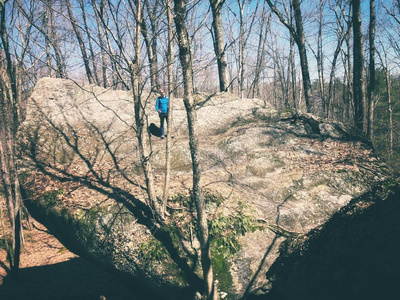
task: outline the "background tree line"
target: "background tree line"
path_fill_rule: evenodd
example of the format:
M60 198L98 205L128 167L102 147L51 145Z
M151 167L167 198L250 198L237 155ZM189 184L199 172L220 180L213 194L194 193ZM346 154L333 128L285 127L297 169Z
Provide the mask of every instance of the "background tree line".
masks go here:
M152 181L152 170L147 158L150 154L146 135L143 93L164 88L173 96L183 98L187 110L193 167L193 188L192 195L197 210L199 239L202 245L201 258L204 275L204 294L210 298L214 297L213 273L210 261L207 222L201 193L196 130L196 116L193 94L198 91L211 93L228 91L243 99L258 97L280 110L311 113L352 125L370 137L377 150L388 160L393 172L399 172L400 80L399 74L400 54L400 1L289 0L211 0L207 1L111 0L1 0L0 5L1 52L0 57L0 156L3 193L5 197L13 230L12 268L18 269L18 258L20 239L21 198L19 190L15 140L19 124L23 119L25 102L40 77L71 78L79 82L99 85L105 88L131 90L134 98L135 125L150 207L159 217L156 222L164 222L168 182L166 177L163 201L158 203Z
M368 134L375 143L382 144L382 139L377 136L383 124L382 118L387 120L385 148L393 154L398 145L396 134L397 116L399 47L398 43L400 15L399 1L384 0L344 1L329 0L313 1L210 0L189 2L186 14L188 37L192 52L193 70L193 86L196 91L212 92L228 90L242 98L260 97L280 109L302 110L357 126ZM132 89L130 78L130 65L135 59L134 51L137 17L133 11L135 1L73 0L9 1L3 1L4 26L2 32L2 50L3 60L10 59L14 65L20 67L21 94L28 95L37 80L43 76L70 78L117 89ZM154 91L168 86L168 25L165 1L145 0L141 12L141 67L140 71L145 89ZM172 54L175 58L172 63L173 91L176 96L183 96L182 71L178 59L178 47L176 43ZM386 80L378 79L382 74ZM385 107L387 114L381 115Z

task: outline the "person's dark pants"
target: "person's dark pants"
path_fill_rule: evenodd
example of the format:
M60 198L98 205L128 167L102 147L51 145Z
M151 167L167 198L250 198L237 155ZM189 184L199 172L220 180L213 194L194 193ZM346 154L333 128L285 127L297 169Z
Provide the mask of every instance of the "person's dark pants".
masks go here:
M164 137L165 135L164 125L164 121L165 119L167 123L168 121L168 114L166 113L159 113L160 123L161 137Z

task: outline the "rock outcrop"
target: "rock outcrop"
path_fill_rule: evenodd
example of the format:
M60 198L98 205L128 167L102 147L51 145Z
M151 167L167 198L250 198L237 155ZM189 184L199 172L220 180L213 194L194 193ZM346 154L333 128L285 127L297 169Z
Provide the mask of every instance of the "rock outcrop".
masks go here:
M21 130L21 149L27 168L25 187L30 193L26 203L33 216L45 225L71 250L121 274L145 290L158 291L159 296L174 298L180 292L191 298L198 278L188 278L188 272L183 271L181 263L162 242L164 233L173 237L176 232L187 237L196 250L196 239L190 219L191 207L187 197L191 186L190 158L184 109L180 99L174 99L174 114L173 131L171 195L168 226L155 230L140 211L146 204L143 176L139 167L135 134L132 97L126 92L105 90L99 87L89 86L82 87L73 82L59 79L42 79L37 85L29 102L27 119ZM278 256L278 247L285 239L302 235L324 223L352 199L366 192L377 182L385 178L385 165L376 157L367 141L341 124L322 120L310 115L279 114L267 104L259 100L237 99L228 94L217 94L210 98L198 95L198 116L200 139L202 178L201 184L209 197L207 208L214 242L212 246L213 261L221 297L236 299L248 294L262 294L271 287L264 275ZM157 192L161 195L165 152L165 141L151 137L152 154L150 158L154 168ZM142 95L148 99L148 123L158 123L158 117L153 109L154 95ZM176 241L168 241L171 247Z
M307 300L323 299L397 299L400 295L397 282L400 277L400 239L400 183L392 180L388 180L370 191L354 199L339 211L326 223L314 229L300 238L289 239L281 246L281 255L271 267L267 274L273 285L285 299Z

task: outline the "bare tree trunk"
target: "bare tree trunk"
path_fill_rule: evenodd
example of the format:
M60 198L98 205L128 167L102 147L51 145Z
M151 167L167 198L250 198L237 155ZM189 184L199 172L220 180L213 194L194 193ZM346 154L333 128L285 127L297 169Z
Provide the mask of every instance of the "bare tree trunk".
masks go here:
M187 115L189 134L189 144L191 153L193 176L193 183L192 198L196 208L197 215L198 237L200 242L201 252L201 261L203 274L204 286L206 297L210 300L218 297L218 293L215 289L213 270L211 259L210 243L206 210L204 197L200 185L201 174L200 167L200 163L197 128L197 116L193 100L192 59L185 22L186 4L186 0L174 0L175 23L177 32L180 59L183 73L184 87L184 103Z
M66 5L69 18L70 22L72 26L79 45L85 69L89 84L93 84L93 78L89 63L89 61L82 35L78 26L78 23L74 15L72 10L70 1L68 0L64 0Z
M159 90L158 84L157 81L157 75L158 71L155 58L157 54L153 52L153 48L151 44L151 42L148 31L146 21L144 20L143 11L142 12L142 20L141 29L144 40L146 45L147 53L148 58L150 66L150 71L151 91L154 92L158 92Z
M362 39L361 16L360 4L360 0L352 0L353 12L352 18L353 26L353 40L354 38L353 47L353 85L354 117L355 126L361 130L365 129L364 124L364 119L365 115L364 108L364 101L365 97L364 92L364 59Z
M375 25L376 21L375 4L375 0L370 0L370 13L369 36L369 44L370 48L369 55L370 53L369 71L370 75L368 94L368 122L367 133L372 142L373 139L374 131L373 132L374 124L374 109L373 104L374 106L375 87L376 83L375 66Z
M322 37L323 21L324 12L323 12L326 2L327 1L320 1L319 8L319 25L318 29L317 50L317 66L319 82L319 88L320 96L322 101L323 109L323 114L326 114L326 110L327 105L326 101L324 75L323 53Z
M353 71L353 65L351 59L351 54L352 50L351 43L351 38L350 33L345 40L346 42L347 49L347 53L344 53L344 57L345 75L346 83L345 88L346 86L345 92L344 90L346 96L345 99L346 103L345 104L344 115L343 119L347 122L354 122L354 118L353 116L354 112L354 108L353 95L354 94L353 87L353 79L351 75L352 75Z
M393 130L394 132L393 121L393 113L392 92L392 87L391 76L389 67L388 56L387 50L385 49L383 45L382 46L382 51L384 55L384 59L383 60L382 55L378 52L377 53L383 66L383 69L385 73L386 89L388 105L388 115L389 121L388 119L389 131L389 158L393 158L393 147L394 135Z
M65 63L59 46L59 42L57 37L55 28L54 21L53 9L51 8L53 4L53 0L47 0L47 2L50 7L50 36L46 36L46 38L50 39L50 41L52 45L54 50L57 68L57 77L62 78L66 78ZM34 22L32 19L30 23Z
M88 46L90 54L90 61L92 62L93 70L93 76L95 81L97 85L100 85L100 81L98 75L97 65L93 48L92 41L93 37L91 35L89 27L87 21L86 10L84 0L79 0L79 4L82 12L82 17L84 24L85 31L88 38Z
M48 72L47 76L51 77L53 68L52 63L51 55L50 51L51 51L50 43L48 38L45 38L46 59L47 61ZM46 6L46 12L44 15L44 19L43 24L45 27L45 35L48 36L50 35L50 9L52 9L48 6Z
M277 68L276 62L274 59L273 68L274 68L273 71L273 106L276 107L277 107L277 72L276 68Z
M294 9L294 14L296 25L296 33L295 38L299 51L300 61L303 81L304 93L306 108L307 112L311 112L311 84L309 72L308 63L305 44L305 39L303 27L303 23L300 6L300 0L293 0L292 4Z
M104 31L103 29L102 31L101 19L103 18L102 14L102 10L101 8L99 13L97 6L94 1L95 0L92 0L92 4L94 12L95 12L95 16L97 27L97 34L99 42L101 58L102 73L102 77L103 87L106 88L108 87L107 72L106 54L105 52L106 46L103 39ZM103 6L103 1L102 4Z
M212 23L214 35L213 43L214 41L214 49L216 56L218 68L219 80L220 92L227 91L228 86L228 82L227 61L225 51L225 46L222 27L222 15L221 10L225 0L210 0L210 3L213 16L213 21Z
M259 97L260 95L260 88L259 86L260 76L264 68L264 63L266 51L267 41L267 35L270 30L270 23L272 18L272 14L269 14L267 19L266 12L266 8L264 4L262 14L262 20L260 25L259 38L257 53L257 58L255 67L255 71L254 80L252 84L252 98Z
M7 253L9 259L11 271L13 275L17 275L19 269L22 234L21 218L22 210L22 200L20 190L18 175L18 170L15 158L15 138L18 128L19 123L20 87L18 86L19 80L17 79L18 73L15 65L12 61L6 22L5 3L0 3L0 30L1 34L0 61L0 149L0 173L6 201L12 233L12 249Z
M33 13L28 14L22 5L21 0L17 0L16 3L21 13L26 17L30 24L38 30L44 37L49 44L53 47L57 69L56 72L56 77L61 78L65 78L66 76L65 66L65 62L60 49L58 42L59 42L55 31L53 11L52 7L53 3L53 0L44 0L48 9L46 13L48 13L47 18L48 23L47 24L47 28L43 29L40 25L36 24Z
M147 54L150 66L150 72L151 88L153 92L158 92L159 90L158 74L157 49L157 45L156 40L157 42L156 34L155 21L154 19L155 17L152 12L149 4L147 0L145 2L148 13L149 18L151 22L152 32L152 37L150 38L149 30L148 30L145 18L144 17L144 12L142 9L142 20L141 29L142 33L146 46L147 50Z
M275 4L270 0L266 0L274 14L276 14L282 23L286 27L292 32L299 51L300 60L302 76L304 93L306 108L307 112L311 112L312 105L311 100L311 82L309 72L305 41L302 16L301 11L300 4L300 0L292 0L292 4L294 12L294 16L296 25L296 28L290 25L289 23L277 8Z
M141 99L141 74L140 76L141 68L141 38L142 11L142 0L135 0L136 8L136 30L135 53L135 61L132 67L131 77L133 88L134 104L135 120L140 159L145 178L148 197L149 199L150 206L155 212L157 217L161 215L155 192L153 174L151 163L151 151L148 151L145 136L145 122L144 105Z
M173 28L172 5L171 0L167 0L167 9L168 31L168 51L167 55L168 73L168 93L169 99L168 118L167 129L166 150L165 173L165 178L163 191L162 206L162 212L163 216L165 215L169 190L170 181L171 167L170 159L171 155L171 144L173 108L172 89L173 91L173 65L174 61L173 44Z
M297 114L298 109L297 105L296 88L296 75L294 46L295 42L293 33L290 31L290 43L289 60L288 64L289 64L290 75L291 87L294 109ZM290 23L292 26L293 19L293 15L292 17L293 12L293 8L294 7L290 6ZM289 78L289 73L288 76Z
M116 44L121 51L122 43L120 38L115 37L107 22L105 12L104 10L107 3L110 5L110 3L105 1L106 0L101 0L99 9L96 1L92 0L92 5L101 23L100 25L102 29L103 36L100 37L100 39L105 38L105 51L110 59L111 68L113 72L111 75L112 79L112 88L118 88L118 85L122 84L126 88L128 88L128 84L125 81L121 73L120 60L124 54L119 55L115 55L113 45ZM111 42L110 34L113 39L114 43Z
M326 101L326 110L327 108L326 114L328 118L332 117L333 113L332 103L334 98L334 86L336 73L336 69L337 61L342 50L342 46L344 41L349 38L350 31L352 27L350 19L346 18L344 10L345 7L341 5L341 1L340 0L336 0L340 2L335 6L340 8L340 15L335 9L336 21L339 28L337 35L338 39L336 47L333 56L329 78L328 91L328 95ZM345 93L343 95L343 101L347 97ZM346 104L345 106L346 100L342 107L346 110ZM346 64L344 64L345 73L346 71ZM341 23L345 20L345 24Z
M244 80L244 76L245 66L244 59L245 47L245 43L244 38L245 40L244 31L244 7L247 0L237 0L239 7L239 20L240 24L239 39L239 58L238 79L238 90L239 98L243 100Z

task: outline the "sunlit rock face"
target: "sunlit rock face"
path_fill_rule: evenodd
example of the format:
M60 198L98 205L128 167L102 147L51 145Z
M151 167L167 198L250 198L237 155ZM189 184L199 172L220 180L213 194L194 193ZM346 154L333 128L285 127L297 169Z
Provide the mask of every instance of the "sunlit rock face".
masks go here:
M265 274L278 255L278 247L285 239L299 236L322 224L352 199L364 193L375 183L385 178L385 166L374 154L367 141L341 124L319 119L311 115L279 114L269 104L257 99L237 99L232 94L222 93L210 97L200 94L196 96L202 175L201 184L207 196L207 210L213 239L211 244L214 267L221 297L236 299L249 294L263 294L271 287ZM133 110L133 97L129 92L109 90L94 86L83 86L68 80L46 78L39 81L28 103L27 119L22 126L20 138L21 152L27 170L26 188L32 192L27 205L37 219L43 223L71 250L131 279L144 289L159 290L166 297L174 298L183 290L195 294L189 287L187 278L158 237L154 238L154 228L139 217L137 206L131 204L133 198L146 205L145 181L140 167ZM195 224L191 220L195 214L188 198L192 182L190 153L187 134L186 114L181 99L173 99L171 163L172 170L167 228L174 234L178 234L198 253ZM161 198L164 179L165 141L149 134L148 146L153 169L156 193ZM142 94L146 110L146 125L159 122L154 106L156 95ZM186 257L187 262L199 277L201 273L199 265ZM181 252L183 246L175 245Z

